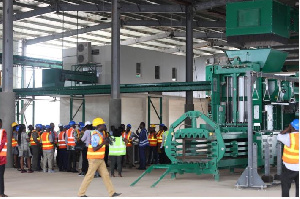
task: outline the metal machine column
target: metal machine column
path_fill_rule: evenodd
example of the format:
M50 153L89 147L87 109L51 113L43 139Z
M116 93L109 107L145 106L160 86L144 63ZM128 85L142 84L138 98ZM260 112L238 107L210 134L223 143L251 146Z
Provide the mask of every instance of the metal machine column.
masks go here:
M13 91L13 1L9 0L3 0L3 50L2 69L3 73L2 86L2 91L0 94L0 117L3 123L2 128L6 129L7 135L7 162L6 167L10 168L13 166L12 149L11 145L12 137L12 133L11 123L15 121L15 98L16 100L15 94Z
M111 71L111 97L109 107L109 124L110 126L115 125L113 126L118 127L121 123L121 109L120 88L120 11L119 0L113 0L112 3L112 19L111 24L112 22L111 47L111 64L112 62Z
M32 101L33 99L32 104L32 124L34 127L35 123L35 96L32 96ZM35 67L31 68L33 69L33 88L35 88Z
M256 159L254 161L253 148L253 107L253 100L252 96L253 78L251 74L251 70L246 72L247 81L247 85L246 89L247 99L248 115L247 120L248 118L248 165L238 180L236 184L237 187L254 187L265 188L266 186L257 172L257 168L254 168L253 162L258 160Z
M186 5L186 82L193 82L193 7L192 5L188 5L187 7ZM194 110L193 97L193 91L186 91L186 97L185 112L192 111ZM190 119L186 119L185 122L186 125L191 125L191 121Z

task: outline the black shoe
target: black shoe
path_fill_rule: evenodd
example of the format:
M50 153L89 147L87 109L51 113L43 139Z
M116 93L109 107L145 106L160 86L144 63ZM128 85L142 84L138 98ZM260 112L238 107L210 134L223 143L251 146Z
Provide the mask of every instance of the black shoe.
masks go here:
M121 195L121 193L116 193L116 192L110 197L117 197Z
M82 197L89 197L86 195L82 195L84 196L79 196Z
M67 170L67 172L73 172L71 170Z

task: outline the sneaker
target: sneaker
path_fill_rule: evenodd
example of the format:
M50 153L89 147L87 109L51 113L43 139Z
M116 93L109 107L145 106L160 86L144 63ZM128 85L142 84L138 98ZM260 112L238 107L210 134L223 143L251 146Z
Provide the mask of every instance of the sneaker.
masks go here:
M55 173L55 171L53 170L49 170L48 173Z
M43 170L44 173L47 173L47 170Z
M21 170L21 173L27 173L27 171L25 170Z
M84 173L82 171L81 174L80 172L78 176L84 176Z
M116 192L110 197L117 197L121 195L121 193L116 193Z
M84 196L79 196L82 197L89 197L86 195L82 195Z
M30 168L29 170L28 168L27 173L33 173L33 172Z

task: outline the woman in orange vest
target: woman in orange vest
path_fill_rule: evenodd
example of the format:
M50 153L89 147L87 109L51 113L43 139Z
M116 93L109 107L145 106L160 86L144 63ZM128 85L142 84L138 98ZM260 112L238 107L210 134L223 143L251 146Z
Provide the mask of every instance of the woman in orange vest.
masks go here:
M296 197L299 197L299 119L295 119L288 125L290 126L283 131L277 136L277 140L283 143L284 145L283 155L282 157L283 163L283 167L281 177L282 197L289 197L289 191L291 187L292 182L294 181L296 186Z
M5 165L7 161L6 159L7 145L7 134L5 130L3 129L2 128L2 119L0 119L0 196L2 197L6 197L8 196L4 194L4 179Z
M150 130L150 132L148 136L149 146L150 146L149 149L148 164L155 163L153 164L158 164L158 153L157 148L158 140L155 130L155 125L151 125ZM153 157L153 159L151 158ZM152 155L153 153L153 156Z

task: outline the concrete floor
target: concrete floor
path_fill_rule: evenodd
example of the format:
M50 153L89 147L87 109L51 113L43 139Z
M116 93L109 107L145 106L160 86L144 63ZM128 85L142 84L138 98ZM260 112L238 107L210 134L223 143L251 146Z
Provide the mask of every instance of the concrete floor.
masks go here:
M133 187L128 186L143 172L135 169L123 169L123 178L117 177L111 178L117 192L122 193L122 197L209 197L281 197L281 189L280 185L275 185L264 190L256 189L238 189L234 186L240 175L241 170L231 175L228 170L221 170L220 182L215 182L211 175L203 175L199 176L192 174L177 175L177 179L174 180L167 176L154 188L149 188L158 178L163 172L163 170L156 170L142 178L142 180ZM14 169L6 169L5 174L5 193L11 197L76 197L80 185L84 177L80 177L75 173L57 172L52 174L39 172L35 172L31 174L27 173L21 173ZM86 194L91 197L106 197L108 195L104 186L101 178L95 178L90 185ZM295 189L294 184L291 189L291 195L294 197Z

